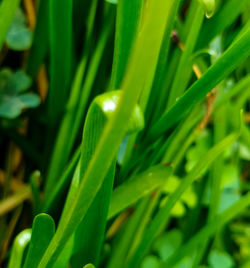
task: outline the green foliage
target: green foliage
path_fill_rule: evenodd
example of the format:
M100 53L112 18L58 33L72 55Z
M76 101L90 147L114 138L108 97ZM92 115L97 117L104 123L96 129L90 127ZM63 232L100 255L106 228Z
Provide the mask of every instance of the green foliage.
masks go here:
M224 252L221 252L214 250L209 254L208 261L209 265L210 264L212 268L223 267L227 268L234 267L234 262L231 256L228 254Z
M0 6L0 50L1 50L5 39L12 21L15 15L15 13L20 2L20 0L14 0L8 1L10 0L3 0L5 1L1 1Z
M211 146L211 134L207 131L203 131L200 135L196 140L195 144L187 150L186 157L187 162L186 160L185 168L187 172L190 172L192 169L202 157Z
M247 268L250 262L249 208L250 204L249 162L250 158L250 101L250 25L249 20L250 0L170 0L118 0L59 0L28 1L0 0L0 147L1 151L0 176L0 254L0 267L75 268L169 268L228 268L232 267Z
M192 188L193 187L189 187L183 194L180 199L174 206L171 212L172 215L176 217L183 217L186 211L186 206L191 209L196 206L197 199L196 195ZM169 194L175 191L178 187L181 182L179 178L174 176L171 176L167 181L167 182L162 190L163 193ZM168 199L167 195L162 201L161 206L164 206Z
M29 89L31 85L31 79L22 71L17 71L13 73L10 69L2 69L0 72L0 116L5 118L12 119L18 117L21 113L23 109L28 108L32 108L37 107L40 103L40 99L36 94L32 93L24 93Z
M158 238L156 240L154 243L152 248L154 252L156 252L160 259L164 261L165 260L170 256L174 253L173 252L179 248L182 243L182 234L178 229L174 229L169 232L164 234Z
M162 165L158 165L150 168L145 172L134 177L125 182L120 186L116 188L112 195L110 205L108 218L111 218L126 208L130 206L140 199L159 187L163 185L166 179L171 172L171 167L165 167Z
M26 19L21 9L18 9L15 15L13 20L6 37L6 43L10 49L20 51L29 49L32 43L32 33L30 29L26 27Z

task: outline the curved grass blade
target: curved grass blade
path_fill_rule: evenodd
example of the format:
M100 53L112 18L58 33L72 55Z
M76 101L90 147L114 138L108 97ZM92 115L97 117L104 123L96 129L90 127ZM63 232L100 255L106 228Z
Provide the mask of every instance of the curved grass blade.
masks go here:
M90 262L97 265L99 261L99 258L104 237L109 204L112 190L115 170L115 159L113 161L101 187L91 205L85 217L76 230L74 253L72 259L72 264L74 268ZM90 107L86 120L83 133L81 153L81 157L79 165L79 177L76 182L72 182L75 184L73 189L77 189L80 182L79 178L83 177L86 170L96 148L98 141L99 141L108 118L112 117L112 116L116 110L118 102L121 97L121 91L111 91L95 98ZM143 116L140 110L139 106L137 106L134 111L127 131L130 132L141 130L144 124ZM71 196L76 194L71 190ZM68 201L66 207L70 207L69 203ZM84 241L81 240L84 236Z
M79 267L90 262L96 264L98 263L106 225L106 221L108 206L113 185L115 166L115 162L113 161L101 187L94 199L84 218L78 227L74 236L74 249L72 259L72 267ZM73 188L77 191L82 177L87 168L104 128L106 122L105 111L98 105L98 101L94 100L87 115L84 128L81 149L81 156L79 164L79 171L77 181L74 181L74 186L71 190L71 195L75 195ZM112 108L114 103L113 101L107 98L106 100ZM109 110L108 103L106 108ZM72 200L74 198L68 197ZM69 207L71 205L65 204ZM84 242L82 239L84 236ZM65 213L67 214L67 209ZM62 217L61 221L63 221Z
M110 219L122 211L136 202L141 198L145 196L164 184L171 173L173 168L160 164L155 166L151 167L144 172L135 176L135 177L130 179L115 189L112 195L108 215L108 219Z
M35 218L33 222L32 229L31 239L27 256L25 261L24 268L36 268L41 258L45 251L53 236L55 232L55 225L54 221L50 215L46 214L40 214L35 217Z
M30 241L31 235L31 229L26 229L24 230L16 236L12 249L10 259L8 266L8 268L22 268L22 265L24 252L27 246Z

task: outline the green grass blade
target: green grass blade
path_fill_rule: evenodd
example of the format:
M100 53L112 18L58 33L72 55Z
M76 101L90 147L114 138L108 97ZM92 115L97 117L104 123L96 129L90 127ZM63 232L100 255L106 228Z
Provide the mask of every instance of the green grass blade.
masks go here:
M174 22L173 20L178 9L180 2L181 1L177 0L174 4L170 6L169 14L164 35L164 37L161 48L160 54L158 58L157 67L155 73L154 73L150 76L146 77L144 89L141 97L140 98L140 105L143 111L146 111L146 109L151 99L149 99L151 93L153 89L152 87L155 79L157 79L161 80L160 75L164 75L161 73L161 69L165 69L168 57L168 51L170 43L170 39L172 28Z
M220 268L228 261L234 266L248 266L249 259L246 251L247 234L246 229L250 206L250 188L248 162L250 158L250 107L250 0L105 0L0 0L0 66L0 109L3 115L14 113L23 103L34 104L27 96L38 90L43 102L34 109L19 109L19 116L13 119L0 118L0 147L4 154L0 158L4 161L0 166L0 194L6 197L0 204L0 265L12 268L81 268L94 267L119 268L186 267L199 268L203 267ZM25 69L34 82L30 83L21 77L12 75L12 68ZM30 40L30 34L33 30L33 45L27 50L17 51L19 42L23 45ZM14 208L23 203L26 210L21 214L22 207ZM33 219L33 228L19 232L31 225Z
M222 175L225 168L224 158L221 154L217 159L212 165L209 174L209 179L211 195L210 199L208 217L208 222L213 222L218 213L219 206L221 197L222 187ZM213 142L216 143L223 139L226 135L227 121L227 109L228 109L227 105L222 105L224 106L219 107L215 110L214 117L214 125ZM195 268L201 261L207 248L209 241L204 239L202 243L203 244L199 246L199 250L195 257L194 264ZM219 95L221 92L223 88L219 88ZM223 121L220 119L223 118Z
M75 241L74 254L72 258L72 264L74 268L90 262L97 265L99 262L99 258L104 237L109 204L113 185L115 170L115 159L113 162L106 176L102 185L82 222L79 225L75 234ZM85 123L82 140L81 157L79 165L80 169L79 178L83 177L100 138L107 120L115 112L118 102L121 97L121 91L111 91L95 98L90 107ZM129 126L129 132L141 130L144 121L139 106L137 106L132 115ZM84 242L82 241L82 237L84 237ZM99 210L99 214L95 212ZM93 232L89 232L92 228Z
M192 85L182 97L178 100L176 104L155 123L150 131L149 136L150 139L155 139L169 129L181 119L196 103L204 98L207 93L211 90L224 78L229 74L243 61L250 55L250 49L249 45L250 39L250 28L237 42L236 42L231 46L228 49L208 70L201 78Z
M116 239L115 247L112 248L112 253L111 251L112 257L109 261L106 268L110 268L123 267L126 261L126 258L132 245L131 242L136 235L136 233L141 222L141 219L145 213L145 207L147 207L149 203L149 202L148 198L145 198L141 200L137 206L135 211L129 219L128 221L121 231L119 235Z
M178 34L180 35L182 43L186 43L186 41L189 35L190 28L192 27L195 11L197 8L197 2L199 1L191 1L190 4L187 15L186 16L185 20L182 27L176 27L178 30ZM201 4L200 2L199 4Z
M240 1L236 0L231 0L229 1L225 1L225 3L223 7L215 14L213 18L209 19L204 25L204 26L201 31L199 39L197 46L199 48L201 48L208 45L211 40L217 35L222 32L232 24L244 9L250 2L249 0L244 0Z
M218 212L219 205L221 193L222 173L223 172L225 163L224 162L223 156L219 156L216 162L213 163L211 170L211 199L209 209L209 219L212 220L214 219ZM218 107L215 112L214 115L214 142L216 143L223 139L226 136L228 120L227 119L227 107L228 106L224 105L222 107ZM221 118L223 118L223 120L221 123Z
M133 177L115 189L112 195L109 211L108 218L110 219L125 209L133 204L141 198L145 196L164 184L171 173L172 169L171 167L166 167L161 164L149 168L149 169L144 172Z
M58 202L66 189L67 185L71 184L70 183L70 181L73 175L74 170L75 170L80 158L80 147L79 147L74 154L70 162L60 178L53 190L49 195L47 200L46 201L44 209L44 212L49 212L54 210L58 204Z
M158 107L159 103L159 99L164 99L164 97L165 93L163 88L164 86L165 79L167 68L167 64L170 57L169 53L170 49L171 42L171 34L180 3L180 1L176 1L176 5L172 7L174 8L173 9L170 14L168 23L165 34L164 40L162 45L156 72L155 73L154 80L152 86L152 88L150 94L150 101L146 101L147 106L145 114L146 123L150 118L151 120L158 115L156 115L156 110Z
M42 204L42 199L40 193L40 183L41 173L37 170L31 174L29 181L30 181L31 193L32 193L33 205L33 214L34 216L41 212Z
M30 51L28 60L27 65L27 73L33 77L35 77L48 52L49 48L49 0L41 0L43 1L39 1L39 4L37 13L36 24L34 33L32 46Z
M116 32L115 41L114 58L112 71L111 86L111 90L118 89L121 83L125 70L131 50L133 42L141 17L141 13L143 6L143 0L136 0L130 1L123 0L119 1L118 0L117 9Z
M248 193L233 205L224 212L218 215L212 222L208 224L204 227L189 241L184 245L179 248L161 267L163 268L172 267L185 257L185 256L190 254L193 253L196 248L200 243L200 242L205 240L209 238L217 231L223 226L229 222L239 214L245 210L250 204L250 193Z
M113 17L112 10L110 10L109 16L106 23L102 33L98 42L90 64L88 68L88 71L83 85L81 89L80 101L75 116L73 120L75 122L74 123L73 127L70 123L70 134L71 132L69 144L73 144L74 140L76 137L81 125L83 117L87 110L87 105L90 99L91 89L92 91L93 87L102 58L103 58L108 39L110 36L113 26Z
M243 78L229 90L224 93L223 95L219 96L215 104L215 107L218 107L222 105L229 100L237 96L238 95L242 95L243 91L245 90L249 90L250 80L250 75L247 75L247 76Z
M160 97L159 95L162 88L164 73L168 57L168 52L170 44L170 36L174 22L174 19L180 3L179 1L175 1L175 3L170 5L169 10L167 22L163 40L155 72L152 76L147 76L144 83L144 89L142 94L140 98L140 105L145 114L145 118L146 124L153 113L151 109L155 109L154 105L156 100ZM128 164L128 160L130 160L130 157L134 149L133 147L135 143L138 138L137 135L132 135L129 139L124 158L124 162L122 166L121 173L121 177L125 177L126 172Z
M61 252L57 260L53 266L53 268L68 268L70 261L70 260L72 256L74 244L74 236L72 236L68 241L65 246L64 248ZM71 267L73 267L72 265Z
M66 108L67 110L62 121L59 131L51 161L45 190L45 196L49 196L53 188L55 182L67 160L77 137L85 114L90 96L97 74L102 59L104 54L105 48L113 26L113 17L110 13L106 24L102 31L90 62L88 68L83 86L81 86L81 79L84 74L88 58L88 54L84 54L77 71L75 81L74 81L70 98ZM88 47L86 53L89 51L90 47Z
M24 252L27 246L30 241L31 235L31 229L26 229L17 235L14 241L8 266L8 268L22 268L22 264L24 255Z
M63 117L56 140L49 167L46 183L45 194L45 198L50 195L56 180L61 174L63 168L67 162L73 147L80 127L80 123L84 115L89 96L89 92L92 88L101 59L102 58L104 49L108 38L111 25L109 22L102 32L90 64L84 84L82 89L82 82L86 69L93 36L92 35L94 24L95 14L96 16L97 1L94 1L91 8L88 21L88 26L86 36L87 41L83 53L82 58L78 66L71 89L69 99L66 106L66 110ZM86 95L79 98L81 94L85 94ZM84 96L87 99L83 99Z
M108 172L100 189L94 199L84 218L79 225L74 236L74 253L72 257L72 267L79 267L88 263L98 264L101 251L102 242L103 244L109 202L112 190L115 170L115 163L114 160ZM81 156L79 166L79 185L84 174L93 155L104 128L107 119L105 115L105 102L117 105L112 100L112 92L103 95L108 95L108 97L100 96L95 99L91 105L87 115L84 127L81 149ZM115 109L112 110L111 113L115 111ZM84 236L84 241L81 240ZM89 231L93 229L93 232Z
M149 248L155 237L158 234L163 230L169 217L171 210L175 204L179 199L184 192L191 184L201 173L205 169L229 146L235 142L239 136L238 132L237 134L232 134L227 137L220 142L211 149L208 152L197 164L187 176L183 179L181 184L169 198L165 205L161 208L152 221L145 234L142 240L134 254L129 261L126 267L127 268L137 267L140 262Z
M143 26L137 38L127 70L121 87L124 92L115 114L110 120L104 130L104 132L79 187L79 189L63 223L59 226L57 231L42 259L39 265L39 268L51 266L55 261L66 242L73 233L86 214L87 211L93 201L95 196L100 188L122 140L129 124L129 119L138 100L143 88L144 80L144 75L151 75L155 70L165 29L169 5L174 4L174 1L169 3L164 0L160 0L156 2L152 1L147 2L149 6ZM157 27L158 31L154 31ZM150 49L154 46L154 50Z
M193 15L193 19L191 27L189 30L189 35L188 33L187 39L184 45L184 50L180 59L180 61L177 68L172 87L171 88L168 100L168 104L167 107L170 108L176 101L176 99L183 95L184 92L187 86L191 76L192 72L192 60L191 56L195 47L203 21L204 16L204 12L202 7L199 2L197 2L197 6Z
M166 67L166 74L164 78L160 89L163 91L160 98L157 98L157 103L156 107L152 107L154 108L153 117L151 123L152 124L154 124L165 111L168 97L169 93L169 88L171 88L172 81L174 77L176 70L178 67L179 60L181 55L181 50L177 47L176 47L171 54L171 57L169 58L169 62Z
M32 230L31 239L27 256L25 261L24 268L36 268L39 262L46 249L52 238L55 232L55 224L53 219L47 214L40 214L35 217L32 227Z
M98 266L100 259L101 250L105 236L105 232L108 209L109 204L112 191L115 172L115 160L111 166L105 178L105 180L97 194L92 204L87 212L85 217L78 227L75 234L74 253L72 257L72 267L80 267L80 265L86 264L90 262Z
M49 5L50 23L50 57L51 61L50 74L50 87L48 101L48 111L49 121L52 125L55 124L59 117L62 113L66 102L68 90L72 72L72 4L72 0L51 0Z
M188 137L191 131L195 132L195 130L193 130L197 125L201 119L203 115L200 105L197 105L183 123L178 126L178 127L173 133L170 138L169 145L162 159L162 162L169 163L170 161L172 164L184 148L186 143L188 139ZM182 144L182 148L180 150L180 144ZM197 116L199 114L202 116Z

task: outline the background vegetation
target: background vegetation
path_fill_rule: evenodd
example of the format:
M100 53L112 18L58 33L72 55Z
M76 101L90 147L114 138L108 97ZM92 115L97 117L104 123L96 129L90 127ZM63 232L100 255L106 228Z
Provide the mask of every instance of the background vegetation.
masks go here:
M250 118L250 0L244 0L84 0L1 0L0 5L0 159L0 262L3 267L15 268L22 267L28 268L101 267L114 268L207 267L211 268L250 267L250 130L249 126Z

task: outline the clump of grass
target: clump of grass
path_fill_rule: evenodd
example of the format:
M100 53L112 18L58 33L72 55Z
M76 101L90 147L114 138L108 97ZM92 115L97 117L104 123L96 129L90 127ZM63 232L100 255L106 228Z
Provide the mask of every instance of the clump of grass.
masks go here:
M0 259L6 267L44 268L83 267L131 268L138 267L248 267L250 249L248 245L250 238L244 231L249 217L248 209L250 204L248 163L250 158L249 101L249 86L250 26L247 15L250 7L250 1L224 1L204 0L168 1L164 0L104 1L57 0L41 1L35 7L33 1L26 0L21 7L26 11L27 24L34 15L36 22L32 45L28 52L15 52L22 55L20 65L34 83L29 89L41 95L41 105L34 110L27 109L14 119L1 118L0 126L2 131L0 145L6 152L7 165L0 166L3 175L0 208L1 224L3 231L0 241L2 248ZM4 42L19 2L14 0L9 10L7 1L3 0L0 6L0 47ZM7 83L5 77L0 77L0 89L4 85L0 95L0 109L12 109L5 106L6 88L12 91L16 84ZM11 66L11 55L13 48L6 48L5 44L1 54L3 65ZM4 149L4 141L12 145ZM20 32L19 38L25 38Z

